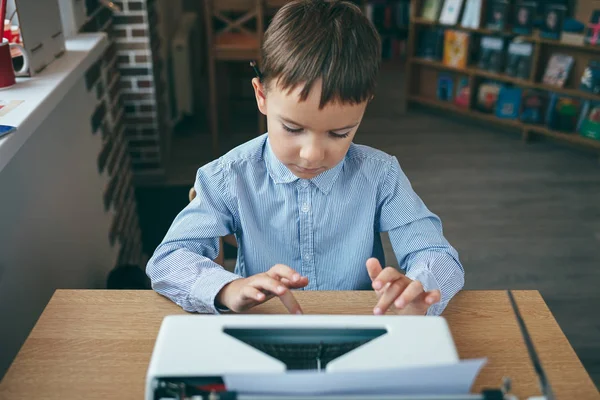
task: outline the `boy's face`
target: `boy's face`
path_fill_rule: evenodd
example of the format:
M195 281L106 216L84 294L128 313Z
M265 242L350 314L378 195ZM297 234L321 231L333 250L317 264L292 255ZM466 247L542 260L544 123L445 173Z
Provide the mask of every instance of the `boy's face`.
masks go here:
M321 81L314 84L306 101L300 101L300 94L303 87L298 87L291 92L281 90L275 82L270 82L266 96L262 85L256 77L253 82L259 110L267 116L267 120L269 140L273 151L276 156L293 174L302 179L310 179L331 168L335 167L345 156L366 110L367 102L355 105L331 103L319 110L321 94Z

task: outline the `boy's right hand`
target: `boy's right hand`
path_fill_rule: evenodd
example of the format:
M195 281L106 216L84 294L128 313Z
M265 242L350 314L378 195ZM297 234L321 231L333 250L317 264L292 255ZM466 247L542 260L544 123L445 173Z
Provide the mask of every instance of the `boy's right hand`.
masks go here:
M289 289L305 287L308 283L308 278L301 275L288 266L281 264L277 264L268 271L245 278L237 279L224 286L216 296L216 302L234 312L243 312L276 296L278 296L291 314L302 314L301 307Z

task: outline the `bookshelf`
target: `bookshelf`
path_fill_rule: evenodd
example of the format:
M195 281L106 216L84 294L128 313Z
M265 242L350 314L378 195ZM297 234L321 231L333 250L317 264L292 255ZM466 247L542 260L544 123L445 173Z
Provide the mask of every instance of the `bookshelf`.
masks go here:
M445 102L421 96L410 96L408 101L418 104L468 117L485 122L492 122L500 126L521 130L525 138L532 133L547 136L560 141L567 142L580 147L584 147L596 151L600 151L600 141L587 138L576 134L566 133L550 130L546 126L529 124L523 123L517 120L503 119L476 110L459 107L450 102Z
M584 91L579 89L579 81L590 60L600 60L600 46L580 45L562 41L542 38L536 30L530 35L522 36L509 30L499 31L484 28L487 0L482 0L482 10L479 28L462 27L459 20L458 25L444 25L436 21L427 20L420 17L424 0L415 0L412 5L410 18L406 72L406 106L418 105L519 131L526 142L532 135L540 135L585 149L600 153L600 140L591 139L581 135L577 132L567 132L552 130L547 125L525 123L517 119L500 118L495 115L481 111L476 106L477 93L479 84L488 81L494 81L508 86L542 91L575 97L582 100L600 101L600 95ZM459 68L447 65L440 61L418 57L419 36L423 31L437 28L451 29L470 33L470 46L479 46L480 36L497 36L509 40L516 37L533 44L533 53L531 57L531 68L528 80L479 68L476 59L472 59L472 51L468 52L470 57L465 68ZM468 106L462 107L452 102L438 99L437 94L438 77L441 72L453 77L455 89L458 79L468 78L471 90ZM553 53L560 53L572 56L574 60L574 65L564 86L560 87L544 84L543 77L547 65ZM590 16L584 17L578 18L587 24Z

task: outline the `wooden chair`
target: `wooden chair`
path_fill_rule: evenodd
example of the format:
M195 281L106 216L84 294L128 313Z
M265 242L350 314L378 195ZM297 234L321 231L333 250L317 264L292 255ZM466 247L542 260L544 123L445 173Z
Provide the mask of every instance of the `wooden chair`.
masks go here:
M214 261L225 268L224 257L224 244L225 242L229 244L234 247L237 247L237 242L234 235L229 235L220 238L219 247L219 253L217 257L216 257ZM194 188L192 187L189 192L189 200L190 202L195 198L197 194Z
M244 61L249 62L255 59L260 65L261 52L264 30L263 0L203 0L208 53L209 104L212 141L212 148L215 156L220 156L219 142L217 97L216 70L216 61ZM258 111L258 126L259 134L265 133L266 128L265 117ZM254 20L256 28L250 29L243 25ZM236 13L240 17L234 18L227 15L228 12ZM220 22L222 27L215 30L215 22Z

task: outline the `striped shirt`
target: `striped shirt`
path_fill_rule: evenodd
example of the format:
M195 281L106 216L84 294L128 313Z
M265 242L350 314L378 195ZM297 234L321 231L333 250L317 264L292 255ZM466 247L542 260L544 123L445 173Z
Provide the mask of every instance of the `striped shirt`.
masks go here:
M352 144L343 160L336 166L309 180L300 179L276 158L269 144L268 135L264 134L240 146L198 170L194 187L198 195L177 216L146 267L154 289L190 312L219 313L215 305L215 297L223 286L235 279L265 272L276 264L286 264L308 279L308 286L303 290L373 290L365 264L368 258L376 257L385 265L379 232L387 232L399 264L409 278L420 281L426 290L440 289L441 302L430 307L428 315L440 315L449 301L464 285L464 271L456 251L444 238L440 219L428 209L414 191L395 157L366 146ZM229 272L213 261L219 253L219 237L234 233L239 245L235 273Z

